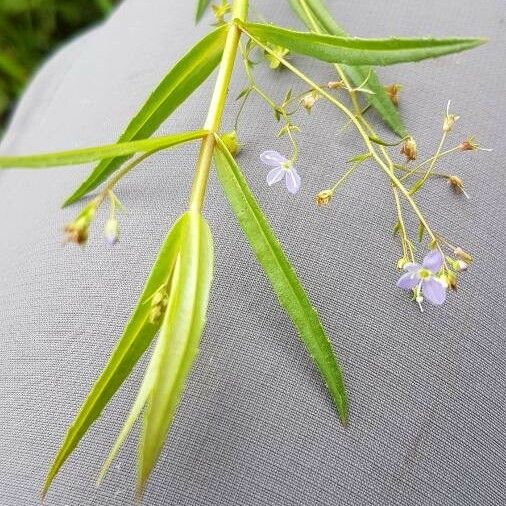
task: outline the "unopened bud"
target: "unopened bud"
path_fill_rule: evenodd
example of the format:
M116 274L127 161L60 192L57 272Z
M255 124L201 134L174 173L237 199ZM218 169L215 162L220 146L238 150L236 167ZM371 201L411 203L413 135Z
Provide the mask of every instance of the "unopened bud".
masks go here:
M409 261L406 257L402 257L398 260L396 265L398 270L403 270L406 264L410 262Z
M461 271L465 271L470 266L467 263L462 260L459 260L457 261L458 265L458 270Z
M165 288L161 288L154 294L151 300L151 305L149 315L149 320L152 325L157 324L160 320L164 314L168 304L168 296Z
M417 146L416 141L412 138L414 137L408 137L403 144L401 148L400 153L405 155L408 162L416 159L417 155Z
M463 181L457 176L453 176L453 175L448 178L448 182L453 191L463 194L469 200L469 196L465 190L464 187Z
M323 190L316 195L315 200L316 203L318 207L322 207L328 205L330 202L333 196L333 191L331 190Z
M84 245L87 242L89 226L95 216L96 204L94 201L84 208L74 221L65 225L64 230L67 242L73 242L80 245Z
M458 279L456 274L452 271L448 270L446 274L445 275L445 280L447 284L447 287L452 290L457 290L457 283Z
M104 230L104 235L108 244L112 245L116 244L119 238L119 224L117 219L113 216L108 219L105 225Z
M234 156L238 154L241 148L240 144L239 144L236 131L235 130L222 134L221 139L227 148L230 153Z
M328 88L331 89L338 89L343 87L344 85L342 81L329 81L327 85Z
M472 263L473 259L471 255L463 250L462 248L458 247L454 249L454 254L456 258L468 264Z
M384 87L392 103L396 106L398 106L399 102L399 96L398 98L399 93L402 89L402 85L395 83L394 84L387 86Z
M216 24L220 25L221 24L225 23L225 15L229 13L231 10L231 8L228 2L222 2L221 5L212 5L213 12L216 20Z
M301 102L304 108L309 112L311 111L318 98L318 96L315 92L311 92L307 94L302 98Z
M459 118L459 116L451 114L450 114L445 117L443 125L443 131L445 132L449 132L452 130L455 123Z

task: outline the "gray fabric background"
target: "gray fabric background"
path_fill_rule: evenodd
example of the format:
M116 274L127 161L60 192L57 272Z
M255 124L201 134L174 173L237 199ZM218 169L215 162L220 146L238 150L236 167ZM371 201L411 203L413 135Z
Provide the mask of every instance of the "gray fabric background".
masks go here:
M201 350L168 441L145 494L146 505L298 504L367 505L505 505L505 279L504 72L505 60L504 1L362 1L329 3L341 22L356 35L484 35L491 43L474 51L428 62L381 69L384 82L403 82L402 113L419 144L421 155L429 155L438 141L442 114L448 98L462 118L457 124L452 144L473 133L494 153L463 153L440 165L463 176L472 200L455 197L442 182L430 183L419 199L435 228L475 254L476 262L443 308L430 308L422 315L395 286L398 244L390 235L394 207L385 178L371 165L357 173L328 209L315 209L311 197L337 177L346 158L364 150L353 131L335 135L343 121L321 101L311 116L300 115L304 130L298 167L304 181L300 194L293 198L280 186L267 189L258 154L267 148L287 149L263 104L255 99L248 106L239 131L245 148L239 159L245 173L302 279L342 361L350 396L350 428L342 429L313 366L255 262L212 175L205 212L213 231L216 250L216 270L208 321ZM129 211L121 220L122 240L113 250L102 244L100 217L87 248L62 247L62 225L76 214L79 204L61 211L58 206L91 167L33 172L1 172L0 179L0 505L37 505L43 477L67 427L118 338L168 227L185 207L196 149L187 146L154 156L119 185L118 194ZM114 141L138 106L177 58L207 30L206 23L193 27L193 2L126 0L106 24L82 36L59 51L39 72L20 104L1 150L11 154L63 149ZM94 479L131 402L143 370L137 369L59 474L46 500L49 505L122 505L132 503L137 432L130 438L102 488L95 489ZM161 133L201 126L213 80L209 81L161 127ZM251 3L270 20L300 27L283 2L255 1ZM257 76L273 96L281 97L293 79L287 72L273 74L261 67ZM334 78L330 67L293 58L320 82ZM234 97L245 81L241 71L234 76L231 92ZM230 105L223 124L230 128L236 108Z

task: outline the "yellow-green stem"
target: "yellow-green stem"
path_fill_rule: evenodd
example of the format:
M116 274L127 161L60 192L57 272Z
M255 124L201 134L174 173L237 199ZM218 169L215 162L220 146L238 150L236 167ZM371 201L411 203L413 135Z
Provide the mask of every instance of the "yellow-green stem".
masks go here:
M448 132L444 131L436 152L431 162L429 167L422 177L410 190L409 193L412 195L418 191L424 184L431 174L439 157L441 156L441 151L447 136Z
M129 163L125 165L112 176L107 183L105 187L99 195L95 198L96 207L100 206L113 189L120 179L121 179L134 168L143 161L152 155L156 152L165 148L160 148L160 149L147 152L138 157Z
M190 198L189 209L198 212L202 210L215 143L215 135L219 129L235 60L241 32L234 20L245 21L248 8L248 0L234 0L232 8L232 20L229 24L221 63L204 128L210 132L202 141L198 159Z

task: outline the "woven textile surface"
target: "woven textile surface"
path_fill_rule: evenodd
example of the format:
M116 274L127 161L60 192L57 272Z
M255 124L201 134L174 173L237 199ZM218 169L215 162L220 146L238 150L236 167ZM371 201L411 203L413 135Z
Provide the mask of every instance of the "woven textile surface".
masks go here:
M435 60L380 69L384 83L402 82L401 112L424 157L430 155L439 141L442 116L449 98L460 118L452 135L452 144L473 133L493 153L461 153L440 166L463 177L472 199L459 198L441 181L430 181L418 201L435 228L475 255L475 263L442 308L427 307L423 315L396 286L399 245L390 235L396 212L385 176L370 164L354 175L328 208L317 209L312 196L336 179L348 157L364 150L352 128L338 134L345 120L321 100L311 115L301 115L300 192L295 198L278 185L268 189L258 154L268 148L289 152L268 109L256 98L247 104L238 132L245 146L238 160L315 305L343 366L350 399L350 426L343 430L314 367L256 263L213 174L204 209L216 242L216 266L207 325L175 422L145 494L145 505L506 505L506 367L505 274L506 212L504 72L506 57L503 1L328 1L330 9L348 30L359 36L487 36L491 42L475 50ZM87 248L62 247L62 226L76 214L81 204L62 210L58 207L92 166L41 171L3 171L0 179L0 506L37 505L44 476L69 423L106 361L127 320L166 231L186 206L197 146L187 145L153 156L121 182L116 192L129 212L121 218L122 238L114 248L107 248L100 236L103 216L95 223ZM74 148L113 142L167 69L208 29L209 16L197 28L193 24L193 2L125 0L107 22L62 47L39 71L27 91L2 142L2 153L15 154ZM135 395L145 364L143 360L62 469L47 497L47 505L123 505L132 503L138 429L131 435L100 489L93 482ZM212 78L160 127L160 134L197 128L203 123L212 87ZM280 100L294 79L286 70L275 73L259 65L255 73L269 93ZM286 26L302 27L284 2L251 1L268 19ZM331 66L292 58L319 83L335 79ZM231 87L231 98L237 95L246 81L238 65ZM232 128L236 107L232 99L225 113L224 128Z

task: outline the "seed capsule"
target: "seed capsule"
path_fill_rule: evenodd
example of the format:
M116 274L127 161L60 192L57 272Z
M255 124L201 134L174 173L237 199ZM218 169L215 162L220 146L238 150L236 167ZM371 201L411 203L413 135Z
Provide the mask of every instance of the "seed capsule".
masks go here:
M408 162L416 159L417 155L417 146L416 141L412 138L414 137L408 137L405 142L404 142L400 151L400 153L405 155Z
M330 190L323 190L316 195L315 200L316 203L318 207L322 207L328 205L330 202L333 196L333 192Z

